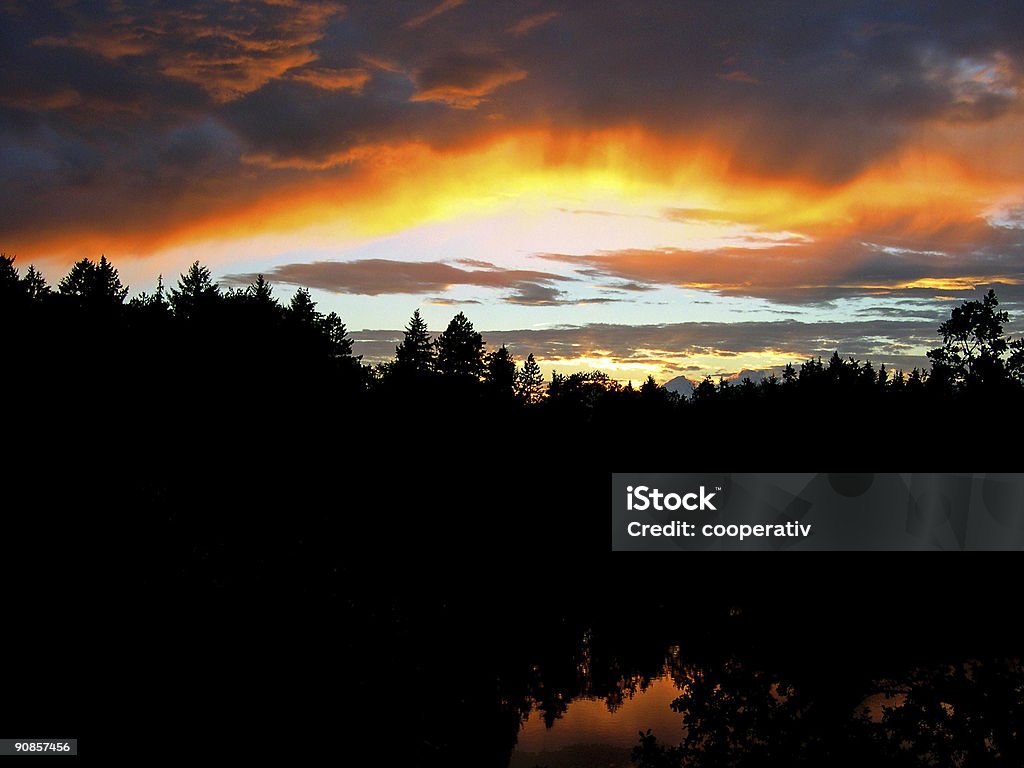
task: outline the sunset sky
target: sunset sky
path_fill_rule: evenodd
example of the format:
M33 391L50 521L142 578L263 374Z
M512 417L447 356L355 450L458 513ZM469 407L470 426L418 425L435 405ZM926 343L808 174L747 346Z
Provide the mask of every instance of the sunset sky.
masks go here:
M263 272L285 300L299 286L310 287L322 310L337 310L368 360L392 354L397 333L417 306L436 331L463 310L492 346L506 341L520 358L534 351L548 369L602 369L619 378L719 375L839 352L900 366L920 365L950 307L993 286L1011 315L1024 316L1024 3L539 2L311 2L280 0L217 2L0 1L0 249L57 281L75 259L107 255L134 292L152 290L160 273L170 282L196 258L210 266L221 285L243 285Z

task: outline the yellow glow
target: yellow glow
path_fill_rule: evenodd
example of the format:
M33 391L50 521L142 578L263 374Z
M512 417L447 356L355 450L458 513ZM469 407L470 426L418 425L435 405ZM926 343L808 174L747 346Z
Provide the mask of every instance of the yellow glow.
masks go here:
M803 353L798 350L786 350L770 349L748 351L733 355L714 353L689 354L664 350L638 350L635 354L643 354L644 360L639 361L607 355L595 355L588 350L575 357L536 357L537 361L547 377L552 370L564 375L579 372L601 371L623 384L631 380L636 387L651 374L661 384L681 374L698 383L706 375L712 375L717 384L719 376L730 379L743 370L762 370L782 366L800 359Z
M742 249L785 245L783 234L797 239L794 248L818 263L813 277L825 280L848 263L822 269L829 242L851 234L908 239L940 234L952 246L980 223L983 210L1019 191L1019 185L977 172L966 157L917 147L883 158L847 184L828 186L795 176L766 178L738 171L729 150L711 140L685 142L660 138L639 128L553 133L546 130L517 130L444 151L419 143L369 145L316 163L285 157L250 157L245 160L258 172L262 167L320 169L317 181L302 180L266 188L247 202L226 197L222 206L183 212L181 220L157 229L143 222L112 231L41 232L16 247L25 259L55 257L64 262L104 253L115 259L176 251L195 245L227 252L227 245L244 241L246 259L330 243L334 248L430 223L476 221L511 209L539 212L604 206L614 212L641 212L665 225L665 209L681 208L703 212L697 219L678 222L660 245L669 248L721 248L725 237L736 237ZM623 219L620 230L642 230L639 220ZM691 285L712 288L716 283L704 280ZM261 239L265 252L248 247ZM334 166L346 172L331 175Z
M974 290L978 284L989 282L1000 282L1008 284L1021 284L1021 279L1003 276L975 276L971 277L941 278L923 278L899 285L898 288L925 288L950 291L959 290Z

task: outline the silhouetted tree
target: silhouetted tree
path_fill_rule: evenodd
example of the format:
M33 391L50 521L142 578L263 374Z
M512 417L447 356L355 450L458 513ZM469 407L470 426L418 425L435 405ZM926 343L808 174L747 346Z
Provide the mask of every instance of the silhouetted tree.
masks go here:
M692 398L695 403L706 403L714 400L716 393L716 388L711 376L707 374L704 379L693 390Z
M815 744L808 737L802 717L806 703L792 684L776 676L759 671L736 659L729 659L717 669L692 667L686 671L681 695L671 703L672 709L682 714L686 735L678 747L660 746L649 732L640 734L640 745L633 749L632 759L642 768L739 768L769 766L789 767L808 763Z
M531 352L516 376L516 393L526 404L535 404L543 398L545 388L543 376L540 367L536 362L534 356Z
M553 372L551 382L548 388L548 405L565 410L579 410L587 412L593 411L603 401L607 400L609 395L614 396L622 391L621 385L602 371L592 371L588 372L576 372L566 376Z
M272 287L266 281L263 274L258 274L256 279L252 284L247 287L245 292L250 301L257 306L270 307L277 306L277 302L273 295Z
M762 378L759 384L760 394L763 396L770 397L776 394L780 387L780 379L776 374L772 373L769 376Z
M30 265L21 281L25 294L30 300L37 301L50 294L50 289L41 273L36 269L34 265Z
M343 358L352 356L352 340L348 335L346 326L335 312L331 312L326 315L321 315L317 325L327 341L329 356L333 358Z
M169 293L169 301L176 317L184 319L193 319L208 314L217 304L221 297L220 289L212 280L211 274L209 269L201 265L199 261L195 261L186 273L180 275L177 288L172 288Z
M876 384L878 391L884 394L886 388L889 384L889 374L884 363L880 367L877 376Z
M901 369L894 371L888 386L888 391L895 393L902 393L906 387L906 377Z
M668 406L673 401L670 393L662 386L657 383L652 375L649 375L639 389L640 402L647 408L662 409Z
M1009 356L1007 362L1007 370L1011 377L1019 384L1024 384L1024 336L1009 342Z
M749 376L745 376L741 381L738 388L740 397L745 400L749 401L757 397L758 393L758 386Z
M122 304L128 292L128 287L122 285L117 271L105 257L101 256L99 262L95 263L86 258L75 263L69 273L61 281L58 287L60 294L72 300L82 307L97 310L109 310Z
M928 372L920 370L915 366L912 370L907 379L906 386L908 393L915 394L919 394L923 391L925 383L929 377Z
M0 289L7 290L17 285L20 279L18 270L14 265L15 257L0 253Z
M484 372L484 342L480 333L476 332L472 324L462 311L453 317L445 331L439 334L434 343L437 352L436 359L436 367L439 372L449 376L477 380Z
M787 363L783 371L782 378L784 385L795 385L798 379L798 374L791 363Z
M1003 333L1003 324L1009 321L1008 313L997 310L998 300L994 291L990 289L981 301L968 301L953 309L949 320L942 323L938 330L943 338L943 345L926 353L932 361L934 376L956 387L967 387L998 383L1007 379L1007 369L1004 359L1010 343Z
M435 349L431 341L426 323L417 308L413 314L404 332L404 339L396 348L396 353L393 372L401 376L410 375L422 375L434 372L435 368Z
M299 288L293 296L286 311L287 317L293 322L311 327L316 325L318 314L316 310L317 303L312 300L309 290L305 288Z
M515 360L504 344L499 349L486 355L485 379L491 391L501 396L510 396L514 394L517 370Z
M805 389L819 386L824 382L826 378L824 365L820 357L815 360L813 358L800 365L798 383Z
M27 298L24 284L14 263L16 258L0 253L0 311L13 311Z
M129 307L134 316L145 316L148 322L158 322L160 318L170 315L170 305L166 297L166 293L161 274L157 282L156 290L151 294L144 292L130 300Z
M275 353L283 342L281 324L289 313L288 309L282 307L273 294L273 289L261 273L251 284L242 289L228 290L223 296L230 308L226 320L234 330L233 335L237 338L249 340L242 342L249 350L249 354L264 358ZM312 313L308 317L315 320L316 314ZM292 330L299 328L297 323Z
M993 660L975 660L939 668L916 670L908 680L893 681L880 724L871 723L865 716L863 724L880 745L886 764L920 767L929 766L958 766L965 768L994 765L1021 765L1024 760L1024 733L1020 730L1024 719L1024 667L1019 659L997 659Z

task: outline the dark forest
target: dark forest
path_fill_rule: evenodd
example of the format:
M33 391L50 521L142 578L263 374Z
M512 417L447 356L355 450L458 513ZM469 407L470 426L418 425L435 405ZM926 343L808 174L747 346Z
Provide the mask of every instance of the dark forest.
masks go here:
M30 604L71 604L68 623L51 615L17 637L16 653L56 653L114 696L148 702L123 721L136 733L280 730L292 734L330 733L375 755L377 764L507 766L522 718L534 708L550 726L577 696L621 697L667 667L685 691L677 702L687 734L639 734L633 759L638 766L859 765L1011 765L1019 762L1024 701L1016 626L1018 571L1005 556L938 562L918 554L806 555L795 561L754 557L730 567L714 556L638 558L608 551L608 497L611 471L743 470L1012 469L1017 461L1024 388L1024 346L1002 332L1009 319L993 293L963 303L937 331L930 370L895 371L840 355L804 361L758 383L703 380L687 400L649 380L634 388L597 372L545 377L531 354L518 361L507 348L491 349L461 312L435 337L415 312L391 361L371 367L355 356L341 317L320 312L305 289L282 305L262 277L246 289L220 289L199 262L168 287L132 298L107 259L79 261L56 287L3 256L0 289L6 368L17 383L5 408L8 574ZM76 722L84 692L55 704L38 687L11 722L45 706ZM857 709L868 696L888 694L902 702L875 721ZM665 658L684 623L686 652Z

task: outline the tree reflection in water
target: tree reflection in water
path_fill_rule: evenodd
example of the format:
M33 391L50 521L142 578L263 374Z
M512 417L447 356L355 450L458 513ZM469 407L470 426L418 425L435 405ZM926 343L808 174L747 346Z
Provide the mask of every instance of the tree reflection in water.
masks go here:
M584 630L575 651L559 663L536 668L522 701L541 715L546 728L559 728L563 717L571 731L557 742L563 745L576 741L581 757L558 765L582 765L594 759L594 748L584 749L600 733L593 722L565 716L576 701L600 699L610 719L625 702L643 697L660 675L668 675L679 691L670 708L679 715L679 729L642 730L632 750L632 762L639 768L745 768L749 766L907 766L955 766L1022 765L1020 724L1024 723L1024 668L1019 657L993 654L955 663L907 664L896 654L897 662L886 663L884 650L864 650L859 660L846 648L837 648L830 669L823 669L821 656L805 659L771 650L734 646L730 652L718 652L716 645L695 643L691 652L676 645L658 659L623 635L605 628ZM897 671L882 679L868 673L872 669ZM614 761L613 749L608 746L605 765Z
M1020 659L1001 658L915 669L900 679L882 681L860 706L842 718L786 680L751 668L735 658L714 669L690 666L678 670L681 693L671 707L681 713L686 733L679 745L660 743L652 731L642 732L631 757L640 768L780 766L814 765L827 766L891 765L911 767L1021 765L1024 716L1024 671Z

